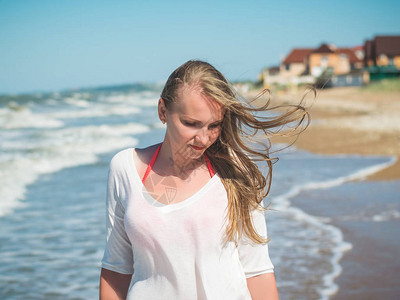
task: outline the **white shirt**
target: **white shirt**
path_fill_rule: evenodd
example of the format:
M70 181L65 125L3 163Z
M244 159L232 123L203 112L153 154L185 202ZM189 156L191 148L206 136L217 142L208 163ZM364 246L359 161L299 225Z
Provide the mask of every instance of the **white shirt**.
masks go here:
M196 193L184 201L174 204L165 205L157 201L146 191L133 161L133 147L120 152L111 160L108 184L107 201L107 241L102 264L103 268L124 274L133 274L127 299L174 299L252 299L247 287L246 278L274 271L268 252L268 246L255 244L245 237L239 243L237 248L233 242L223 243L226 225L226 217L228 200L226 191L217 173ZM266 221L263 212L254 211L252 215L255 228L261 236L267 237Z

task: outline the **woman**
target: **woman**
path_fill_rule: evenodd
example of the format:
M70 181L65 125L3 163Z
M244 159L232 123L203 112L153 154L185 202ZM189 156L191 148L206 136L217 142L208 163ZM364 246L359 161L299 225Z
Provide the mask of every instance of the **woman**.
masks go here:
M306 113L301 106L297 106L283 115L271 118L256 118L254 112L266 110L266 106L256 109L239 101L232 88L222 74L208 63L200 61L188 61L172 73L167 81L158 104L158 112L161 122L167 124L164 142L142 149L126 149L116 155L110 165L107 202L107 243L103 259L100 283L100 299L279 299L272 266L268 253L267 232L262 203L270 188L272 171L272 161L269 157L269 146L264 144L264 148L252 147L246 139L261 131L267 141L272 129L296 120L302 122ZM266 178L255 164L256 159L266 161L270 169Z

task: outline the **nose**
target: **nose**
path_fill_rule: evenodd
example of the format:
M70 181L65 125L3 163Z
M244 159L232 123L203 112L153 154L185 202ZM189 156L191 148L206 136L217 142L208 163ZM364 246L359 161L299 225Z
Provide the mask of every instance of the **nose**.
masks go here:
M198 132L196 136L197 137L197 141L203 145L206 145L208 142L210 138L210 133L208 129L209 128L201 128Z

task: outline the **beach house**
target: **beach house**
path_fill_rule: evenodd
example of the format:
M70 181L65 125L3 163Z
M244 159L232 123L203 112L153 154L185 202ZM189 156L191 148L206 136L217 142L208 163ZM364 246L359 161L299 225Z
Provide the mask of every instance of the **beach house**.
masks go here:
M394 66L400 70L400 36L377 36L372 40L367 40L365 43L365 56L364 61L366 66Z
M310 48L294 48L289 54L282 62L280 66L280 73L282 77L289 78L304 75L308 73L308 58L309 54L314 50Z
M281 62L280 66L276 66L267 68L263 71L263 77L264 85L267 86L274 84L286 84L290 83L294 84L305 83L313 83L315 79L309 76L308 60L308 55L314 50L311 48L294 48L285 59Z
M318 85L320 80L324 86L331 86L362 85L367 79L362 69L363 68L364 46L358 46L351 48L338 48L335 46L324 43L316 48L296 48L292 49L288 56L285 57L279 67L273 67L265 69L262 75L264 86L269 86L273 84L292 84L309 83Z
M363 61L361 57L360 51L362 51L362 47L348 48L338 48L333 45L321 44L318 48L312 51L309 55L309 66L311 75L316 79L316 85L329 87L338 86L360 86L369 81L368 73L363 70ZM358 51L358 56L356 55L356 51Z
M340 75L349 73L354 70L363 68L363 60L357 57L354 50L350 48L337 48L333 45L322 44L321 46L314 50L309 54L309 64L310 72L312 76L317 77L321 75L327 69L331 70L331 74Z
M364 63L372 79L379 79L391 77L395 77L400 76L400 35L396 36L375 36L375 38L371 40L366 40L364 45L365 51Z

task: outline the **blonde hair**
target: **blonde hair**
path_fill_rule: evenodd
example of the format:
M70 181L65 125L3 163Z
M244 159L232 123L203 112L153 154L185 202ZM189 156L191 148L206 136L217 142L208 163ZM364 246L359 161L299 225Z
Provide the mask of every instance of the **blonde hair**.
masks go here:
M286 105L287 111L276 116L257 116L257 113L278 108L278 107L269 108L270 98L262 107L255 107L240 97L222 74L209 63L197 60L190 60L179 67L170 75L161 94L167 109L178 100L178 91L183 86L191 86L195 84L201 88L202 93L223 105L226 109L219 138L205 151L216 171L219 175L228 195L228 223L226 229L226 241L233 241L237 243L244 233L255 243L265 243L269 240L261 237L254 228L251 217L251 210L263 210L262 201L268 194L270 190L272 177L272 165L278 158L270 158L270 151L271 145L270 136L278 133L283 126L294 122L293 131L302 131L308 126L310 118L308 113L301 101L298 105ZM257 160L267 162L268 173L264 176L256 164ZM257 147L251 146L255 142ZM306 121L306 126L301 127Z

